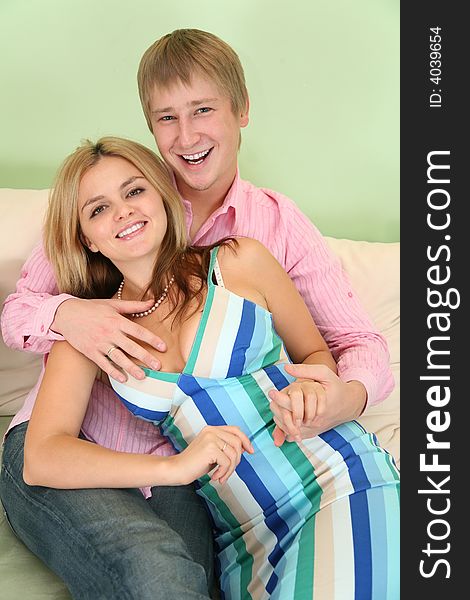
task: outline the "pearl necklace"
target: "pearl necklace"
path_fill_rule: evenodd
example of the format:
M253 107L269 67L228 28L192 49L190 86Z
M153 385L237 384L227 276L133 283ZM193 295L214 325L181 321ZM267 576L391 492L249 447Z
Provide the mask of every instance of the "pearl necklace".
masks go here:
M168 283L165 287L161 296L160 297L151 308L145 311L136 313L132 313L131 316L137 318L144 317L154 312L167 296L168 291L174 281L174 277L173 275ZM123 279L117 291L117 299L122 301L122 292L124 284L124 279Z

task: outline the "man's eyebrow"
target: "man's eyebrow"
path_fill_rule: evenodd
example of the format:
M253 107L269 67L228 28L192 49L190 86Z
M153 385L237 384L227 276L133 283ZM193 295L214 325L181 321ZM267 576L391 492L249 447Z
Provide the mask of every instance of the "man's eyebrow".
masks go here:
M81 210L81 213L88 206L99 201L104 199L106 197L103 195L98 195L87 200L83 206ZM145 177L141 176L132 176L123 182L119 187L120 190L122 190L127 186L135 181L139 179L145 179Z
M201 98L203 99L194 100L187 103L187 107L194 107L203 104L212 103L216 102L219 98ZM154 114L168 113L175 112L175 108L171 106L161 108L157 108L151 111L153 115Z

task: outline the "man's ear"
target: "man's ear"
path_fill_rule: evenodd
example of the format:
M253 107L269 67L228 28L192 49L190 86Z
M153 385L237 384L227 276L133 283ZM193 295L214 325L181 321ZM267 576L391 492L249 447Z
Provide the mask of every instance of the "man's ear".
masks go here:
M249 110L250 106L249 101L249 97L247 97L246 105L245 108L240 117L240 127L244 128L248 125L249 121Z

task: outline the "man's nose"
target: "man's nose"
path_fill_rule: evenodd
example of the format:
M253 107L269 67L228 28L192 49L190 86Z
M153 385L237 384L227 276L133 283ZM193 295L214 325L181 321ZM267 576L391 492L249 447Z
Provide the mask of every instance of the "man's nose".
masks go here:
M195 146L199 139L199 135L191 119L181 119L179 123L179 143L182 149L186 149L190 150Z

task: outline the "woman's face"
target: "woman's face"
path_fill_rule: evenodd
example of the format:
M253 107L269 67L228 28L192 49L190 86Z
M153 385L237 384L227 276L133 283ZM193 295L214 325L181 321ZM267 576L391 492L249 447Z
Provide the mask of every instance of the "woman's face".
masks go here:
M153 265L167 228L167 218L161 196L150 184L140 171L131 162L119 157L102 157L96 165L86 172L80 183L78 201L79 222L81 227L84 242L91 251L100 252L107 257L118 267L131 261L148 259L149 264Z

